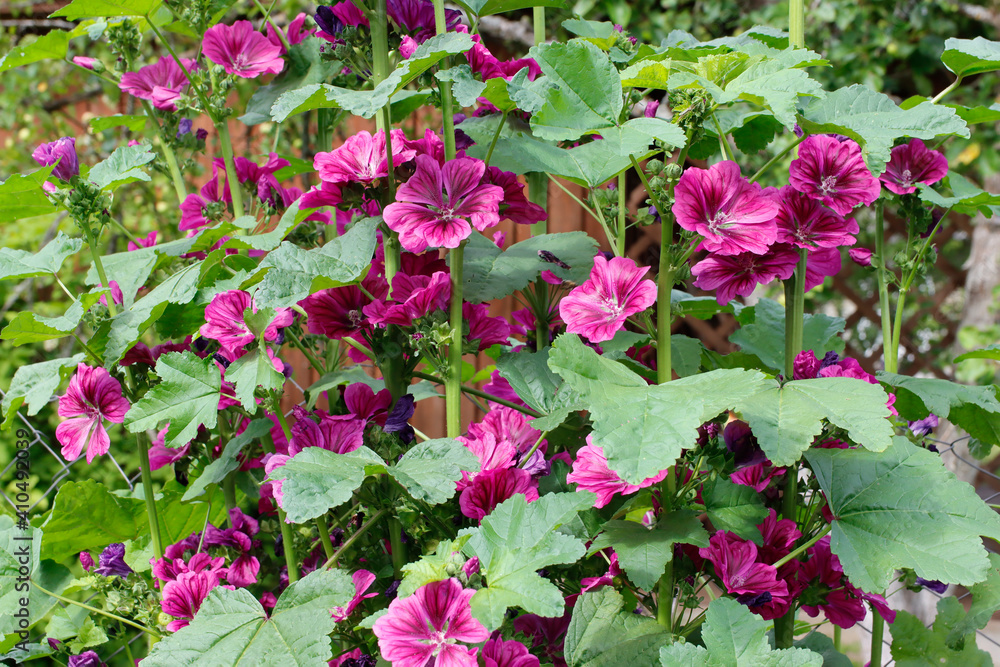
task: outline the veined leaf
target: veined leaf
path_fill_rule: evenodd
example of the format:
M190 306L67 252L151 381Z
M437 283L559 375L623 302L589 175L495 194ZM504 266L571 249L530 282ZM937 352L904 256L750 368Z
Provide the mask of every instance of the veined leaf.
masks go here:
M606 587L581 595L577 600L566 635L565 644L565 658L569 667L614 667L622 665L633 667L654 667L659 664L657 657L660 648L666 645L670 639L666 629L651 618L637 615L625 609L625 600L615 589Z
M60 60L66 57L70 37L68 32L61 30L53 30L38 37L29 44L18 44L0 59L0 73L22 66L45 60Z
M12 378L10 386L3 399L0 413L3 417L2 429L8 429L16 413L25 402L28 406L27 415L32 416L37 414L50 400L70 369L75 369L78 364L84 360L85 355L81 353L72 357L52 360L19 367Z

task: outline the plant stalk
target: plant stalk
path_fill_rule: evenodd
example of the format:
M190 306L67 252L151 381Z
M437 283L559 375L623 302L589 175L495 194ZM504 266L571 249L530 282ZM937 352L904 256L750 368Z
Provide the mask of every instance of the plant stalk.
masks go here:
M789 0L789 46L792 48L805 48L804 9L804 0Z
M62 602L83 608L89 611L118 621L146 633L152 637L157 639L161 639L162 635L152 629L130 620L122 617L86 604L60 595L47 590L38 584L35 580L31 580L31 587L42 593Z
M462 306L464 246L465 240L459 246L450 251L451 298L450 309L451 341L448 348L449 370L445 379L447 436L453 438L461 435L462 354L463 340L463 319Z
M317 517L316 522L317 529L319 534L319 538L322 544L325 555L329 560L334 554L334 550L330 538L328 523L325 515L323 516Z
M883 342L883 357L884 371L892 373L896 373L896 356L892 351L893 330L888 288L885 248L884 217L883 203L880 199L875 205L876 221L875 257L878 263L877 274L879 292L880 314Z
M140 467L146 508L154 554L158 560L163 558L163 544L160 532L152 481L148 445L143 434L137 434L137 440L140 457Z
M232 144L227 121L223 119L215 123L219 136L219 141L224 161L228 187L232 199L234 218L241 218L244 214L244 208L241 187L237 175Z

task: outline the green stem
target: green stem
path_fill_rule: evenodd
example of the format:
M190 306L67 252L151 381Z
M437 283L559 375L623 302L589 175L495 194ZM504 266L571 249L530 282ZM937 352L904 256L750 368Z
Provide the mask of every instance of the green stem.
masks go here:
M73 332L72 335L83 348L88 355L97 363L97 365L103 366L103 359L94 352L82 339L76 332Z
M184 180L179 168L175 153L167 141L163 133L161 125L151 106L147 100L140 100L146 114L155 126L159 143L173 183L174 188L180 202L183 202L187 195Z
M528 195L529 201L538 204L548 212L548 182L551 176L544 172L531 172L527 174ZM536 236L546 234L548 230L547 218L535 223L530 226L532 236ZM573 197L579 201L572 193L568 193ZM587 206L584 207L593 215ZM557 182L561 188L563 186Z
M755 182L781 160L790 152L796 148L805 138L805 134L803 137L799 138L765 163L749 180L751 183Z
M497 126L497 128L493 136L484 160L484 163L488 166L494 150L505 125L508 112L505 110L502 114L500 121Z
M394 517L389 519L388 525L392 562L393 563L394 577L399 580L402 576L402 568L406 563L405 547L402 542L402 528L398 519Z
M244 214L241 186L238 179L235 167L234 154L227 121L223 119L215 123L219 136L220 146L223 156L229 189L231 196L235 218L241 218Z
M834 650L841 653L841 628L835 625L833 629L833 638Z
M617 183L618 205L618 222L616 238L617 246L617 256L624 256L625 252L626 230L627 223L626 194L625 190L627 186L626 176L626 172L624 171L618 175Z
M370 22L373 66L373 85L378 85L390 75L387 6L386 0L376 0L374 20ZM377 129L383 132L385 139L388 174L386 181L388 200L394 200L395 194L394 169L391 142L391 107L387 104L381 108L376 116ZM401 246L396 232L383 225L382 229L386 276L391 294L393 280L401 265Z
M233 528L231 514L231 510L237 507L235 489L235 473L230 473L223 479L223 487L224 499L227 511L227 517L231 528Z
M325 370L322 364L312 352L295 336L286 331L286 337L292 344L296 348L305 356L314 370L322 376L325 374Z
M674 580L673 559L671 558L666 564L657 586L657 622L670 631L670 641L673 642L673 618ZM665 493L661 494L661 502L665 510L669 511L673 506L676 489L676 473L674 468L670 468L663 485Z
M295 583L299 578L299 568L294 549L294 538L291 526L286 520L286 514L279 506L278 515L283 546L284 558L287 566L289 583Z
M880 613L873 608L872 634L871 639L871 658L868 664L879 666L882 664L883 632L884 634L884 620Z
M334 566L345 551L358 539L369 530L372 525L379 519L389 511L385 509L381 509L371 517L353 534L345 541L342 545L324 564L321 568L326 568Z
M334 553L333 545L331 543L328 524L325 515L316 518L316 524L319 535L320 542L322 543L323 549L325 554L328 559L332 557Z
M92 255L94 265L102 284L106 289L111 286L106 274L98 247L98 240L89 220L84 222L80 225L84 230ZM109 298L107 299L109 315L113 318L116 316L116 308L113 299Z
M931 101L932 103L936 104L949 94L959 87L963 79L963 76L958 76L952 83L936 95Z
M720 144L720 149L723 158L731 161L735 161L731 148L729 145L720 123L715 113L713 113L712 117L718 136Z
M610 228L602 210L600 207L593 209L597 220L601 226L608 243L613 253L617 257L621 257L616 240L616 239Z
M483 398L487 400L516 410L532 417L542 417L544 415L532 409L506 400L488 393L477 388L466 385L461 385L462 392ZM428 380L440 384L446 383L442 379L434 375L417 371L413 373L413 377Z
M135 665L136 663L131 651L128 635L123 624L120 621L118 625L119 629L119 634L122 640L122 647L128 660L128 664Z
M827 525L814 536L791 552L774 563L773 567L777 569L803 553L830 532L830 526Z
M534 44L537 46L545 41L546 24L545 21L545 8L541 6L533 7L533 30Z
M555 177L550 174L546 174L543 172L533 172L528 174L530 188L531 177L537 173L541 173L549 179L594 219L600 223L602 220L592 208L578 197L561 183ZM547 227L547 221L542 221L531 225L532 235L538 235L545 232L545 228L540 232L536 230L536 226L545 223Z
M137 434L137 440L140 457L140 466L148 523L149 523L154 555L159 559L163 559L163 545L159 525L154 495L148 446L146 439L143 434Z
M264 8L258 0L253 0L253 3L258 10L264 15L266 23L271 26L277 35L286 52L290 49L290 45L284 32L273 20L270 15L270 11Z
M47 590L40 585L34 580L30 580L31 587L40 592L64 603L80 607L94 613L110 618L139 630L157 639L161 639L162 635L150 628L125 618L72 599L64 597L60 595Z
M805 48L804 27L804 0L789 0L789 46L792 48Z
M523 458L522 462L520 466L518 466L522 468L526 466L533 455L538 449L545 438L547 431L543 431L538 438L530 450L526 454Z
M450 319L451 333L451 340L448 348L449 370L445 380L447 436L454 438L461 434L462 351L463 343L463 316L462 309L464 242L450 251L451 285Z
M888 290L887 269L887 259L885 255L885 242L883 200L878 200L875 207L876 221L875 256L877 263L877 274L879 293L881 326L882 330L884 367L886 372L896 373L896 355L891 353L893 335L892 320Z

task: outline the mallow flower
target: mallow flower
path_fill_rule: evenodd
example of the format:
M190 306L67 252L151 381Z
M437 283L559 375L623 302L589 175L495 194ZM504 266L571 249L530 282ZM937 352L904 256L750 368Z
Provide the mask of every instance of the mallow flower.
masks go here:
M206 323L201 326L200 332L203 337L218 341L224 354L232 361L242 356L244 347L253 341L255 336L244 321L244 312L249 309L257 311L250 294L240 290L232 290L215 295L205 311ZM276 310L274 318L264 331L264 340L273 341L278 338L278 328L288 327L292 322L294 317L291 308L280 308Z
M66 419L56 427L56 439L62 446L61 454L69 462L79 457L85 447L87 451L87 463L91 463L96 456L109 452L110 438L104 426L104 419L113 423L122 423L130 405L123 395L120 383L103 368L93 368L81 363L69 384L66 393L59 400L58 415Z
M941 152L927 148L921 139L912 139L909 143L897 146L892 149L890 160L879 179L886 188L899 195L915 193L917 183L934 184L946 176L948 171L948 160Z
M859 145L851 139L841 141L830 135L813 135L804 140L799 149L798 158L792 161L789 168L789 182L796 190L822 203L841 215L848 215L858 204L869 205L877 199L881 190L879 180L874 177L864 162Z
M155 108L166 111L177 111L176 100L181 96L189 81L183 70L173 57L163 56L156 63L145 66L134 72L125 72L121 78L118 86L122 91L140 99L150 100ZM180 59L183 66L190 72L197 68L197 61L189 59Z
M377 132L373 135L366 131L361 131L346 140L343 145L331 151L317 153L314 158L314 167L322 181L330 183L349 183L358 182L369 186L373 181L388 176L388 165L384 130ZM416 150L409 148L404 131L395 128L390 133L394 169L411 160L416 154Z
M649 307L656 301L657 288L654 282L644 278L649 267L638 267L633 259L618 257L608 260L599 254L594 257L594 266L587 281L575 288L561 300L559 307L560 318L567 324L566 332L581 334L594 343L610 340L623 326L628 317Z
M717 302L724 305L737 296L749 296L758 284L767 284L776 278L784 280L793 275L799 254L789 246L782 246L763 255L747 252L731 256L711 254L693 266L691 272L695 279L694 285L706 291L716 290Z
M779 209L776 217L777 229L777 242L790 244L796 247L812 250L818 248L833 248L841 246L852 246L856 241L855 234L859 233L859 224L852 218L846 218L821 205L819 201L800 193L791 186L785 185L779 192Z
M206 58L212 62L223 67L227 73L244 78L255 78L266 73L276 74L282 71L284 64L281 52L282 48L271 43L266 36L254 30L250 21L236 21L233 25L218 24L207 30L204 36L202 48Z
M598 495L595 507L600 508L608 504L616 494L628 495L663 480L668 475L668 470L664 470L652 477L645 479L637 485L628 483L621 479L616 472L609 469L607 460L601 447L593 443L592 436L587 435L587 444L577 452L577 457L572 466L572 470L566 477L567 483L577 483L579 491L591 491Z
M32 156L38 164L44 167L58 163L51 175L61 180L67 182L79 173L79 164L75 146L75 137L63 137L53 142L45 143L40 145L32 152Z

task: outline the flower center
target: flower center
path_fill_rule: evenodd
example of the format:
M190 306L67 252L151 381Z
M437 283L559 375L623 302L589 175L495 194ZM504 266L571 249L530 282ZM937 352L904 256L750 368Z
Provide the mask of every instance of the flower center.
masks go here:
M837 178L834 174L823 178L819 186L820 189L823 194L830 194L836 192Z
M902 173L900 177L901 182L905 186L913 186L913 177L911 172L909 169L905 169Z
M601 309L609 315L609 319L614 320L620 318L624 311L624 306L612 297L603 297L601 301Z
M731 217L727 212L719 210L708 222L708 226L711 231L715 232L720 228L727 226L730 223Z
M357 309L353 309L348 312L348 318L351 323L355 326L360 326L363 319L363 316L361 311Z

